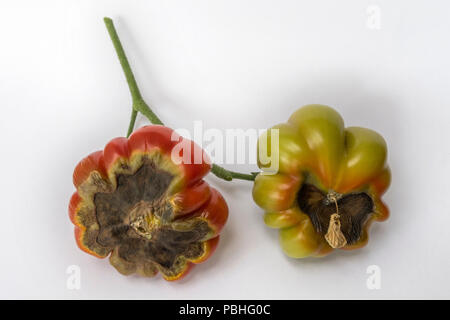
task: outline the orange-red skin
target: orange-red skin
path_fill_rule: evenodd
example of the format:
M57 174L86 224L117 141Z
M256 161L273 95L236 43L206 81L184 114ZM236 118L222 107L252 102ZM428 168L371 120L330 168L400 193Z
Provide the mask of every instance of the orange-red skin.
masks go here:
M377 193L377 195L381 197L389 187L391 180L391 176L390 171L388 168L384 169L382 173L374 179L373 179L371 184L372 184L373 191Z
M380 210L380 215L377 216L375 220L379 221L380 222L387 220L389 217L390 213L389 209L385 203L381 200L376 204L380 207L379 212Z
M178 217L195 211L201 207L204 203L210 199L211 195L211 190L209 185L205 180L201 180L183 190L176 194L174 198L173 203L177 209L176 213Z
M130 151L128 141L128 139L123 137L117 137L119 138L112 139L105 147L103 151L103 159L105 167L107 171L111 169L116 161L121 158L129 159L130 155Z
M171 129L160 125L152 125L143 127L134 132L129 138L115 138L108 143L103 151L97 151L84 158L76 167L74 171L73 180L75 187L78 187L89 175L93 170L97 170L103 177L107 177L107 171L111 168L118 158L129 158L135 151L148 152L158 149L163 154L170 156L173 149L177 144L186 141ZM185 185L191 185L203 178L211 169L210 159L206 154L198 145L191 141L190 155L186 156L190 159L190 163L183 163L179 164L183 169L185 180ZM195 157L196 154L200 154L202 158L200 162ZM182 157L184 149L179 153Z
M156 149L164 155L170 156L173 149L178 143L184 142L191 146L190 153L187 157L191 159L191 163L184 163L178 164L183 170L185 188L175 195L175 216L182 216L191 215L205 219L214 231L213 237L205 242L205 254L194 261L188 262L185 270L175 277L165 279L170 281L182 279L192 268L195 264L203 262L209 258L217 246L219 239L219 234L228 218L228 207L224 199L218 191L210 187L205 181L201 180L211 169L210 159L196 143L185 140L171 129L160 125L152 125L143 127L137 130L128 138L121 137L113 139L105 146L104 150L93 152L79 162L74 171L73 178L73 185L77 188L88 178L92 171L97 171L103 178L108 179L108 171L113 169L114 165L120 158L128 159L136 152L150 152ZM81 240L85 229L75 219L82 200L77 191L72 196L69 205L69 218L75 226L75 236L78 247L85 252L99 258L104 258L83 245ZM200 164L197 158L199 154L202 156ZM180 157L184 156L181 151Z
M102 176L102 177L106 178L106 172L103 159L103 151L97 151L92 153L80 161L77 165L74 171L73 176L73 183L76 188L84 182L89 176L91 172L95 170L99 172Z
M136 131L129 137L128 141L129 149L132 153L136 151L148 152L157 147L163 154L170 155L173 149L178 143L182 143L184 139L173 131L172 129L158 125L153 125L144 127ZM190 163L181 163L180 165L184 170L186 185L192 184L204 177L211 169L210 159L198 145L191 141L190 144L190 155L187 156L190 158ZM196 163L195 158L196 153L201 155L200 163ZM185 155L181 151L180 156Z
M205 206L199 209L193 213L193 216L198 217L205 219L208 223L214 230L216 236L220 233L228 218L228 207L225 200L221 194L215 189L211 187L211 195L210 199Z
M81 201L81 199L77 191L72 196L70 200L69 207L69 217L72 223L77 226L78 224L75 219L75 214L78 210L79 209L78 207Z

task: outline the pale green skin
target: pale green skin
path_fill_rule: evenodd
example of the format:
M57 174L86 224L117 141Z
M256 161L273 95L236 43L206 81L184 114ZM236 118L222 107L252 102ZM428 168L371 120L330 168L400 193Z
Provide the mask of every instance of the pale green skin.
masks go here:
M312 256L323 256L333 250L322 237L314 229L307 215L300 211L296 202L296 195L303 182L314 184L325 192L333 191L343 194L358 191L365 191L371 196L375 204L375 212L365 225L364 232L357 244L343 248L352 249L361 247L367 243L367 230L372 220L382 221L387 218L388 212L387 208L381 201L381 196L390 184L390 172L386 163L387 153L386 143L382 136L370 129L355 127L345 128L342 117L332 108L322 105L307 105L294 112L287 122L271 127L279 130L279 149L271 148L269 131L261 136L259 147L267 154L273 153L279 160L279 172L274 175L259 174L255 180L253 195L255 202L266 212L264 221L268 226L280 229L280 243L285 253L289 256L297 258ZM269 167L259 163L259 167L264 171Z

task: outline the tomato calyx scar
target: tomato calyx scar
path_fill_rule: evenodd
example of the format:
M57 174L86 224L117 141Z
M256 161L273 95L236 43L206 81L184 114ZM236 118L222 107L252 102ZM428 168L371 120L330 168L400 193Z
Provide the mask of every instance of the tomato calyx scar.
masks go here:
M134 208L130 210L129 216L130 220L129 224L137 234L145 238L150 240L152 237L153 230L157 229L161 224L161 220L153 211L153 207L151 204L144 201L141 201L136 204Z

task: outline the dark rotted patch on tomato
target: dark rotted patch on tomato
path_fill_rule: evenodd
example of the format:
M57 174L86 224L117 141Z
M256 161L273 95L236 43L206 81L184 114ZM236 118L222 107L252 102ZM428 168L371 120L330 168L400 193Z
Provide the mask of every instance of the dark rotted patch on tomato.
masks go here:
M180 257L195 258L203 254L202 239L211 231L206 221L193 218L185 224L184 230L175 230L172 226L172 206L165 201L166 192L173 178L169 172L159 169L152 161L145 159L141 167L133 174L121 174L117 176L117 187L112 193L96 193L94 199L99 229L97 241L100 245L111 248L118 247L119 256L123 259L130 262L141 262L150 261L158 264L171 273L176 273Z
M361 192L360 193L338 194L334 194L337 202L341 225L341 230L347 240L347 244L353 244L359 240L363 226L373 211L374 207L374 203L371 197L367 193ZM309 216L317 232L325 235L328 229L331 215L336 213L336 202L330 201L329 194L325 193L313 185L304 183L297 196L297 199L300 209Z

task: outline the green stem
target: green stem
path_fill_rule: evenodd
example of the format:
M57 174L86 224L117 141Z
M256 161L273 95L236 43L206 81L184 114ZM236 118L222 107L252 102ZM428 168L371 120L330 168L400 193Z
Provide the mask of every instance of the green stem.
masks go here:
M163 123L147 104L142 97L131 68L122 45L111 18L105 17L104 22L105 24L125 75L132 98L132 112L130 122L127 133L127 138L132 133L138 112L142 113L153 124L165 125ZM256 178L256 173L248 174L230 171L214 163L212 166L211 172L218 177L227 181L230 181L234 179L238 179L252 181Z
M103 19L113 44L119 60L125 75L131 94L133 101L142 99L142 97L134 76L125 53L123 47L116 31L112 19L106 17Z
M143 99L142 99L134 103L133 104L133 109L141 113L146 117L147 117L149 121L153 124L164 125L162 121L159 118L151 109Z
M131 134L133 132L137 116L138 112L133 108L132 107L132 111L129 125L126 137L128 138Z
M232 171L226 169L216 164L213 164L211 170L212 173L218 177L227 181L230 181L234 179L239 179L243 180L254 181L257 174L257 173L246 174Z
M158 124L162 125L162 121L154 114L150 108L143 99L133 73L127 58L119 37L117 33L112 19L105 17L104 21L122 68L126 78L131 95L132 99L132 113L129 127L127 133L127 137L130 135L134 128L134 125L136 120L137 112L141 112L145 116L154 124Z

